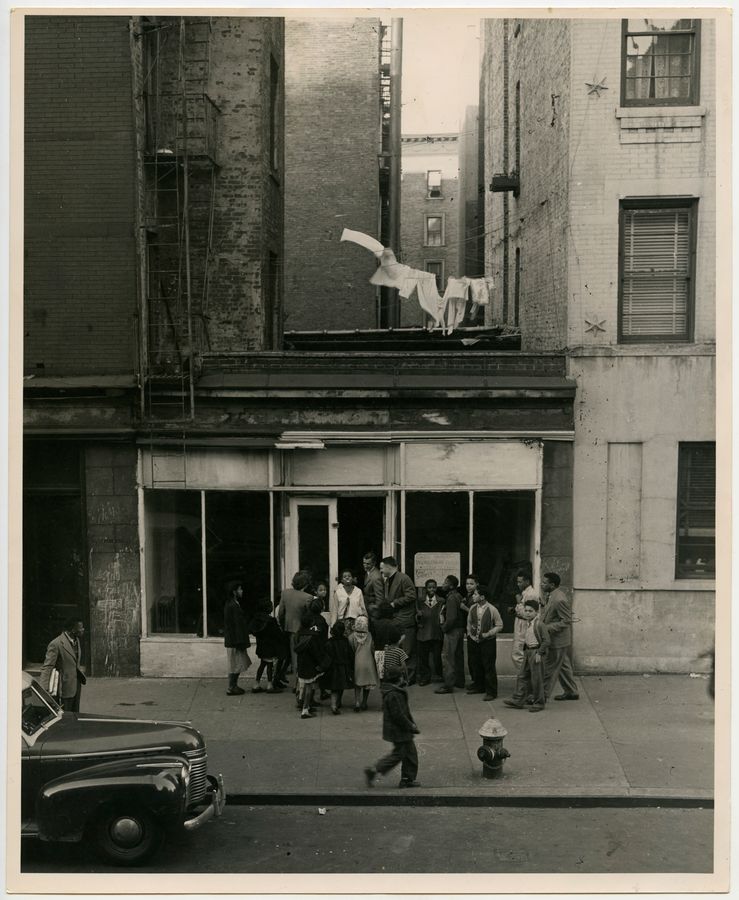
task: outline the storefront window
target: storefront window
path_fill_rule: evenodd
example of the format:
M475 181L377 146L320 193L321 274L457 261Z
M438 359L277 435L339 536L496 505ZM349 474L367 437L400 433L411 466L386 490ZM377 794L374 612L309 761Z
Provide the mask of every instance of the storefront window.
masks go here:
M257 601L270 597L270 561L269 496L267 492L221 492L209 491L205 495L207 598L208 615L207 636L221 636L223 632L223 607L229 591L236 581L242 581L244 589L243 605L247 614Z
M510 492L475 492L473 518L473 556L475 573L491 591L493 601L501 613L504 623L504 632L510 632L513 628L513 615L512 608L515 604L516 578L518 570L525 570L532 574L534 505L534 492Z
M463 580L468 571L469 549L469 492L407 492L406 497L406 508L405 521L406 529L405 560L406 572L417 581L422 579L421 567L438 579L442 572L434 573L434 561L430 554L437 554L445 574L456 574ZM459 571L447 570L455 557L446 554L458 554Z
M149 623L149 632L153 634L171 633L197 634L202 617L201 494L195 491L146 491L145 503L146 525L146 580Z

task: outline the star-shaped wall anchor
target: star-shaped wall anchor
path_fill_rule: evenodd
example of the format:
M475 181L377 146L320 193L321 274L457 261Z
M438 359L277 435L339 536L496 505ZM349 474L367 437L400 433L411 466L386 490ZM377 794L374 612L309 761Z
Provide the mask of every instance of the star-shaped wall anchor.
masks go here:
M606 79L605 75L599 82L594 75L593 81L585 84L588 88L588 95L595 94L598 99L602 91L609 90L605 83Z
M606 330L604 326L607 320L598 320L594 318L593 321L586 319L585 320L586 325L589 326L584 330L587 332L591 332L595 336L597 336L598 332L605 332Z

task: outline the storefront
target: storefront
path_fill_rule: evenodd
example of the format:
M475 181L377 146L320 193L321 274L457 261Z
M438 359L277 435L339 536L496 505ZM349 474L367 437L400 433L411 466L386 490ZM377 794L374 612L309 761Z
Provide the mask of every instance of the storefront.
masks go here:
M252 596L276 598L298 568L310 568L316 581L325 580L333 587L342 567L351 567L362 580L362 554L394 555L420 588L426 578L454 574L462 579L472 570L502 597L519 567L530 566L538 584L541 554L545 440L480 438L450 434L392 439L379 433L360 440L323 432L320 436L303 433L294 438L283 438L280 450L203 448L173 451L143 448L139 460L139 503L142 540L142 600L141 675L221 675L223 666L222 610L229 583L241 578Z

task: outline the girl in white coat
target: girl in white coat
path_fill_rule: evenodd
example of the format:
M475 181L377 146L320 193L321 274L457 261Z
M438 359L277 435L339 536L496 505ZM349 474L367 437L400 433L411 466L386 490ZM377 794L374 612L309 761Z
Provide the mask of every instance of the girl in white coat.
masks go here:
M353 631L354 623L358 616L367 616L363 593L355 584L353 572L348 569L342 570L340 583L333 595L330 608L330 624L333 625L337 621L344 621L346 636Z

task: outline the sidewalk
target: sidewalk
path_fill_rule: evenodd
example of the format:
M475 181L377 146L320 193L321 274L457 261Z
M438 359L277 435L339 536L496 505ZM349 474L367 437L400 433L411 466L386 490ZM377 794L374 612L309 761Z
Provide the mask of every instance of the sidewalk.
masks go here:
M501 702L512 693L513 677L500 677L500 700L486 703L476 694L435 695L432 686L409 688L410 705L421 732L417 739L420 789L398 793L395 771L369 792L364 783L363 768L389 749L381 737L380 692L373 689L368 712L353 713L353 692L345 691L343 716L332 716L326 701L314 719L300 720L290 690L278 695L250 694L251 679L241 677L247 693L239 698L225 695L226 679L155 679L89 678L82 695L82 711L152 719L190 721L207 739L210 772L222 772L230 796L318 795L325 798L391 794L499 798L630 798L634 800L710 800L713 796L713 745L714 711L705 679L679 675L623 676L581 676L579 701L553 702L541 713L510 709ZM512 756L504 762L502 779L483 779L477 755L480 726L494 715L508 731L504 744Z

